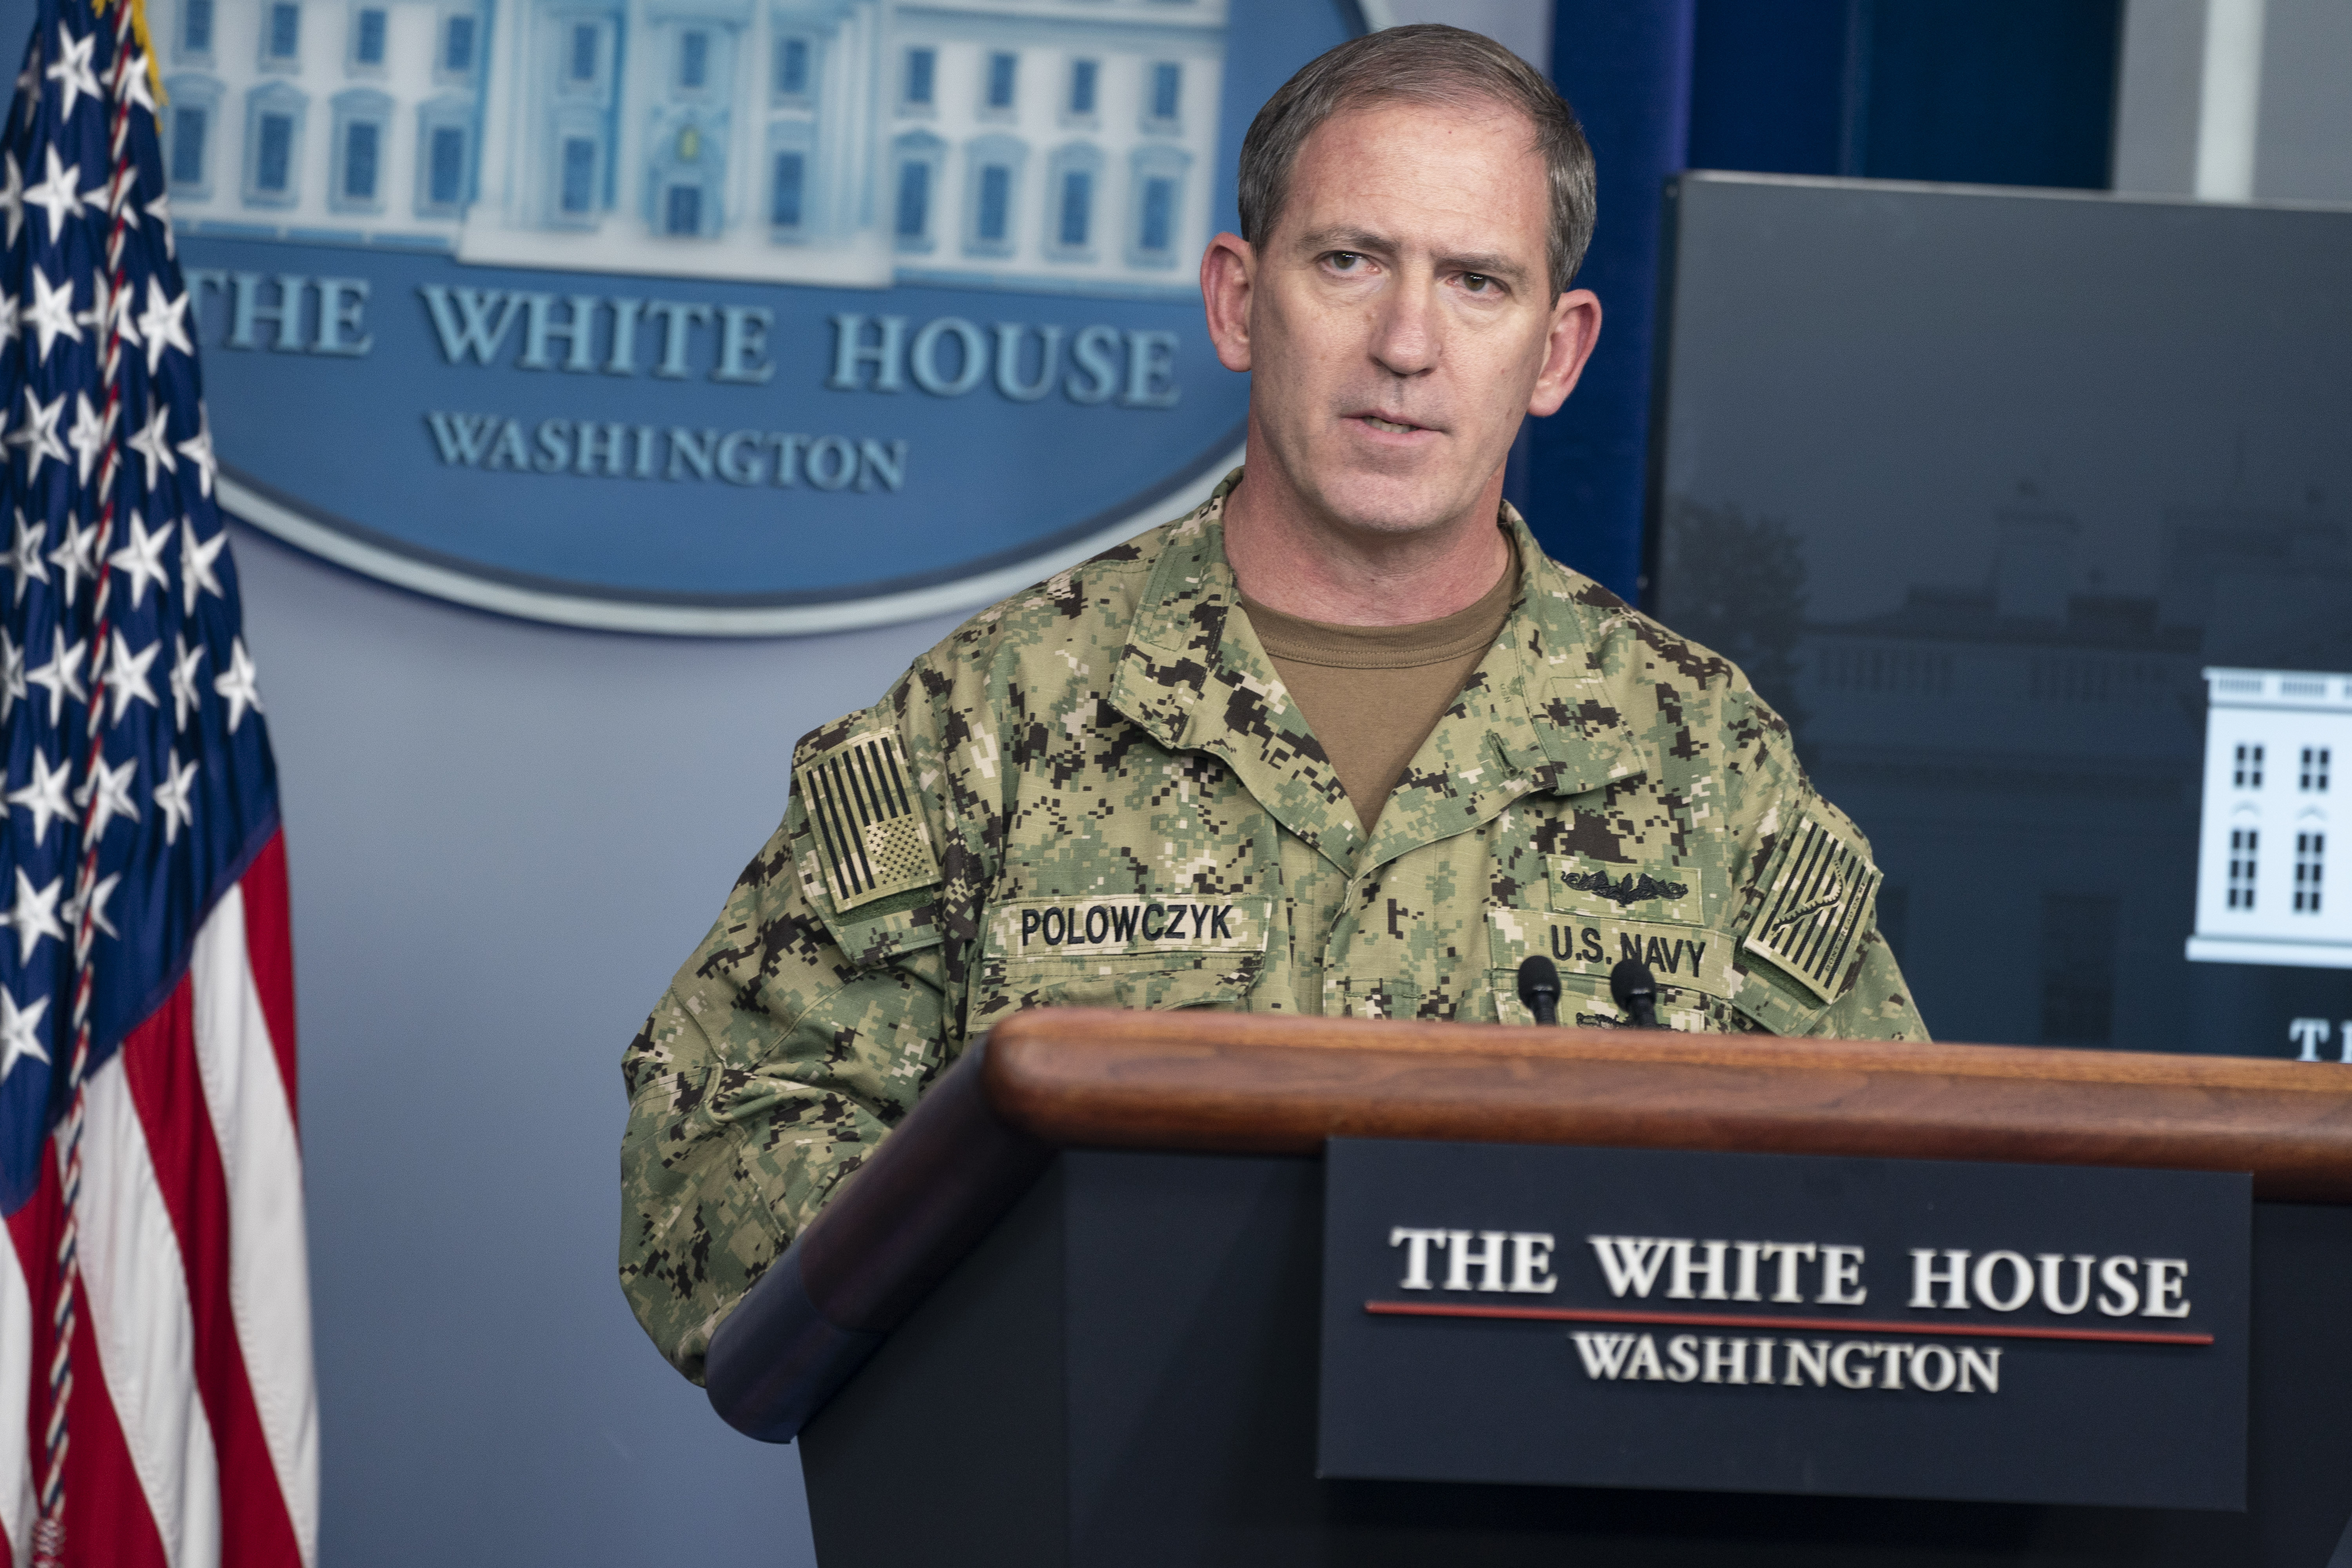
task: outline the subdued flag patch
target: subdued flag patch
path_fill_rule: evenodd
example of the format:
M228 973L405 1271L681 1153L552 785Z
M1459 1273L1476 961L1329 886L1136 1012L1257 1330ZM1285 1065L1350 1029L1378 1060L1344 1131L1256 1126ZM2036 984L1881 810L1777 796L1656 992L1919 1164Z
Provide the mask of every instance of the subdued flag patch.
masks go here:
M1809 813L1780 846L1774 868L1765 880L1766 897L1743 946L1792 976L1825 1004L1835 999L1839 977L1862 935L1882 876L1867 857Z
M808 758L795 770L795 787L802 795L836 912L887 896L939 883L943 876L923 816L917 807L907 766L895 731L859 737Z

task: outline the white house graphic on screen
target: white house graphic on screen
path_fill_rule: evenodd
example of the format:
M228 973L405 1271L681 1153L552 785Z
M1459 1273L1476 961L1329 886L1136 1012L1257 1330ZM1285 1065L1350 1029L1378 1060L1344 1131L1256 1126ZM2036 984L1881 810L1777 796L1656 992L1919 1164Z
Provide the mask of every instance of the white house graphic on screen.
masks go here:
M910 280L1147 293L1191 291L1190 266L1209 234L1227 0L153 0L150 13L171 100L162 116L174 213L191 232L446 249L475 263L877 287Z
M2352 968L2352 880L2328 877L2332 806L2338 798L2337 763L2352 760L2352 675L2215 668L2205 669L2209 698L2195 931L2188 942L2188 958L2212 962Z

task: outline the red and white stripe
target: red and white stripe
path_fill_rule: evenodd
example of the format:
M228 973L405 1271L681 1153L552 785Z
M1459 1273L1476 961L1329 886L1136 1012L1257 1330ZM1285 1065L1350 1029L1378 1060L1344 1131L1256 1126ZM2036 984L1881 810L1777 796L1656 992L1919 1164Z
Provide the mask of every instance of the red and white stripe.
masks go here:
M291 974L282 840L274 839L200 927L187 973L164 1002L87 1081L79 1223L79 1282L65 1490L68 1561L127 1568L316 1568L318 1450L297 1113ZM59 1170L50 1161L39 1194L8 1222L9 1246L0 1247L0 1568L29 1563L54 1321L33 1308L57 1289L57 1238L64 1222Z

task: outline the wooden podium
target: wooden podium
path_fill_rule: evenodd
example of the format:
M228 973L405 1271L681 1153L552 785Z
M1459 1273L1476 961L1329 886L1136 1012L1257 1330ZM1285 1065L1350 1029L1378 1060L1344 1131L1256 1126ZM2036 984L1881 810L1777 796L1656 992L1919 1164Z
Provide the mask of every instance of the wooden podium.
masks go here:
M1039 1010L1010 1017L950 1071L719 1331L708 1363L712 1405L738 1428L774 1442L798 1437L823 1568L1001 1563L1042 1568L1287 1564L2188 1564L2330 1568L2352 1504L2352 1068L2237 1058L1182 1013ZM1322 1479L1314 1475L1323 1142L1336 1137L1560 1144L2251 1172L2255 1194L2249 1510L2241 1513Z

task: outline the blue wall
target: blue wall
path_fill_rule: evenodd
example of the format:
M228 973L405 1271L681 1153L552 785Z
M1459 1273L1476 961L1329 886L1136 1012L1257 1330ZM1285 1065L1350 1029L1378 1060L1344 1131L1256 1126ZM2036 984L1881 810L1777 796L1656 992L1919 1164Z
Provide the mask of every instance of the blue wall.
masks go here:
M281 774L292 891L324 1468L322 1561L338 1568L409 1568L420 1563L614 1563L667 1560L812 1563L795 1449L759 1446L727 1430L644 1339L615 1285L621 1049L782 811L792 742L818 722L874 698L950 621L796 642L694 643L556 631L457 610L354 579L239 527L234 542Z

